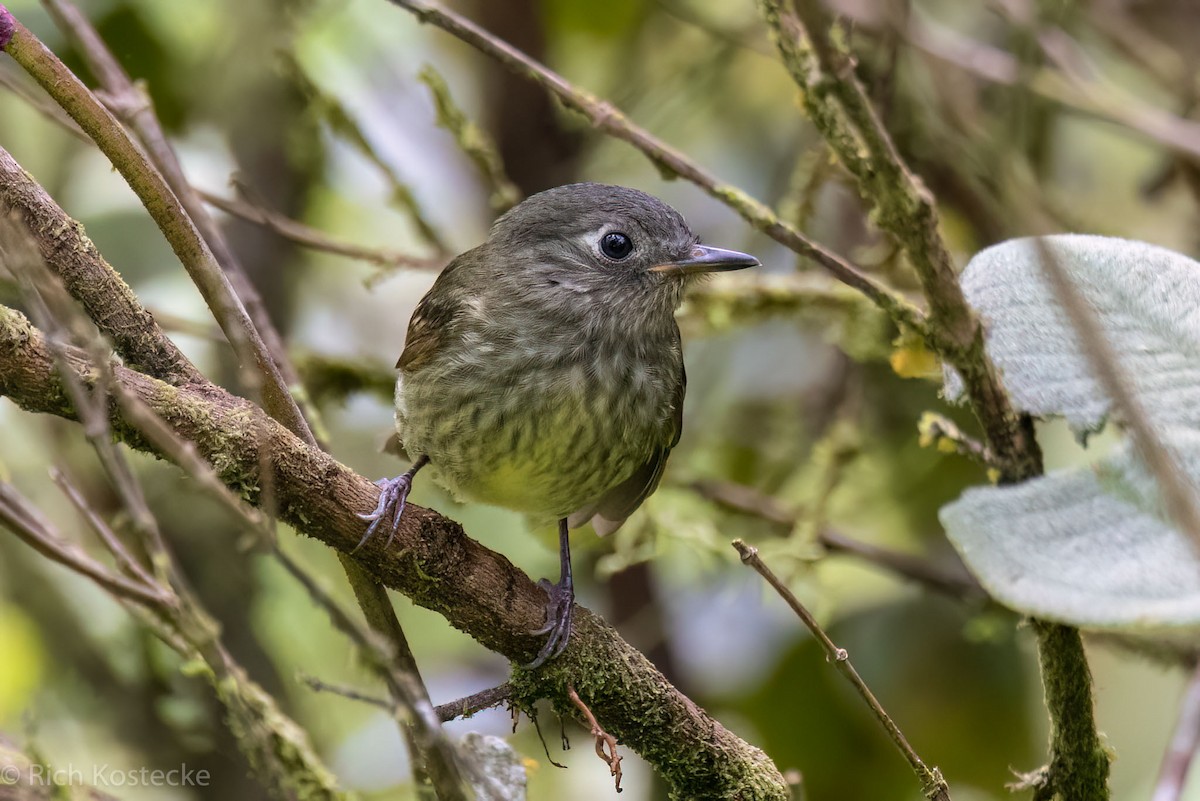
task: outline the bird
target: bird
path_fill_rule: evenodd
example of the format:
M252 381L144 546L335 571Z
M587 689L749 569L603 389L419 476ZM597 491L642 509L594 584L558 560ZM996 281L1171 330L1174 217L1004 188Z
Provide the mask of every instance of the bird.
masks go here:
M574 593L568 532L589 522L601 537L614 532L657 487L669 455L680 439L686 379L680 333L674 315L689 284L708 274L759 266L759 260L745 253L701 244L680 213L658 198L633 188L597 183L574 183L533 194L495 220L484 243L452 259L414 309L397 366L395 417L397 435L413 464L402 476L376 481L382 492L375 510L358 516L370 523L357 548L385 525L394 537L416 474L427 465L435 480L458 499L506 507L541 523L558 522L560 577L556 585L543 578L538 584L548 595L545 625L530 634L548 638L528 668L536 668L560 654L570 640Z

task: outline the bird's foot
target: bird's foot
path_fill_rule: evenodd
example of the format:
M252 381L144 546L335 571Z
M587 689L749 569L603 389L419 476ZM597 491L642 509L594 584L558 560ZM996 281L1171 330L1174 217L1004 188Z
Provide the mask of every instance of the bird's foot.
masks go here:
M385 548L390 547L395 535L412 486L413 474L409 472L390 479L380 479L374 483L382 489L378 504L371 513L356 515L361 519L369 521L370 525L352 552L359 550L364 544L370 540L383 521L391 519L390 531Z
M544 626L529 633L533 635L549 634L547 640L534 660L523 666L527 669L534 669L557 656L565 649L570 638L572 627L572 614L574 599L573 585L569 579L555 585L545 578L537 583L548 594L548 601L546 609L546 622Z

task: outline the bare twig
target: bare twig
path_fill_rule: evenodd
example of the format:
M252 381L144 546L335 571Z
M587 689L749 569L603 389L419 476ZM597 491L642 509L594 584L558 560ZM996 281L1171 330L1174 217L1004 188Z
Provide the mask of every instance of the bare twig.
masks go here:
M340 696L347 699L377 707L392 715L403 714L402 710L398 710L395 704L390 700L370 695L349 686L327 682L311 675L301 673L298 678L311 689L316 692L324 692Z
M439 719L444 723L458 718L469 718L479 712L511 701L513 688L506 682L496 687L487 689L448 703L438 705L435 710Z
M589 708L581 699L574 687L568 685L568 697L584 717L595 742L595 751L597 755L610 768L610 775L614 777L615 789L617 793L623 792L621 787L622 771L620 765L622 758L617 751L617 740L602 728Z
M444 258L422 258L396 251L368 248L349 242L337 240L316 229L286 217L263 206L240 199L225 198L217 194L201 190L200 195L205 202L231 215L264 227L293 242L307 248L363 261L388 269L408 268L424 270L438 270L446 263Z
M986 467L999 471L1003 466L998 462L988 446L963 432L953 421L943 415L931 412L925 412L918 423L919 442L922 447L935 447L938 451L955 453L968 458Z
M130 576L148 586L153 585L156 580L129 551L109 526L83 497L80 492L61 471L56 468L51 470L51 478L56 483L87 522L119 564Z
M1179 801L1182 797L1188 775L1200 744L1200 664L1193 671L1181 702L1175 730L1164 757L1151 801Z
M835 645L816 620L787 587L759 558L757 549L739 539L733 541L733 545L740 555L743 562L758 572L798 615L825 651L829 660L851 683L909 763L920 782L925 796L933 801L950 801L949 788L937 768L929 768L910 745L899 728L889 716L850 662L847 651Z
M924 315L902 296L863 273L841 256L808 238L781 219L768 207L731 185L720 181L699 165L632 122L614 106L577 88L564 78L459 14L428 0L387 0L414 14L423 22L432 23L495 59L512 71L536 83L561 101L567 107L581 114L598 130L630 144L647 156L665 176L685 178L731 208L756 228L796 252L811 259L839 280L862 292L895 320L918 331L924 330Z
M137 579L131 579L116 573L94 559L78 546L58 536L51 525L32 504L10 484L0 481L0 521L24 542L48 558L90 579L114 596L153 609L172 603L171 598L153 586L149 586Z
M886 548L849 537L829 528L823 528L817 532L817 542L828 551L855 557L897 576L959 600L976 603L987 598L986 594L964 569L954 570L944 568L918 556ZM757 517L791 530L797 521L797 514L779 500L744 485L710 480L700 480L691 485L699 494L727 508Z

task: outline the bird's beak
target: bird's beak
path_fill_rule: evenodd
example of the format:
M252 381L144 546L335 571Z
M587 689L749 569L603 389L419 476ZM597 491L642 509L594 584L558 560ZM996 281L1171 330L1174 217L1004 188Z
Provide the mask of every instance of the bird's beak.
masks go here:
M738 270L761 265L759 260L753 256L737 251L702 245L695 245L686 258L650 267L651 272L661 273L668 272L687 275Z

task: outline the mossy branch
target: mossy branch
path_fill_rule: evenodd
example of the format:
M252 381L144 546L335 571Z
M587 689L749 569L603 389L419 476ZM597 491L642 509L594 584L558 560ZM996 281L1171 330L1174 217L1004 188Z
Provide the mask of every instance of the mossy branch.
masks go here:
M573 685L606 730L647 759L670 782L676 799L788 799L788 785L766 755L731 733L678 691L646 659L597 616L580 607L571 643L558 660L534 672L514 670L514 697L528 707L537 697L549 697L564 714L574 714L566 689ZM355 513L376 506L379 488L320 450L304 443L256 406L213 385L174 386L121 366L114 369L115 379L169 425L216 469L222 481L251 502L261 502L264 482L271 485L280 519L347 555L362 535L362 522ZM409 504L391 549L380 538L370 541L350 558L384 585L443 615L451 624L518 664L531 660L538 650L541 639L529 633L543 623L545 593L504 557L467 537L459 524L428 509ZM75 419L45 338L19 312L0 306L0 393L27 410ZM109 420L118 438L137 449L154 451L113 404ZM91 383L96 377L83 352L68 350L68 363L81 382ZM259 474L262 464L269 466L269 476Z
M465 17L428 0L387 0L417 16L419 20L435 25L491 57L512 72L537 84L571 110L581 114L596 129L616 139L626 142L645 154L666 178L684 178L733 210L754 227L800 255L810 259L837 279L863 293L897 322L918 331L924 331L924 315L904 297L861 271L839 254L808 238L765 205L733 185L722 182L697 163L635 124L613 105L576 87L564 78L506 42L494 36Z
M1 48L22 66L91 138L136 193L187 270L243 364L258 369L245 371L250 385L261 392L266 410L312 447L319 444L296 398L305 397L279 336L253 286L185 175L146 98L134 85L83 14L67 0L47 0L52 13L69 34L73 36L110 95L109 101L126 115L150 154L145 154L113 116L61 61L0 5L0 17L13 32ZM406 675L423 703L429 704L428 694L386 592L359 566L341 555L341 562L367 622L390 643L397 669ZM93 259L93 272L126 289L124 295L95 295L95 304L87 311L106 333L113 334L109 323L112 312L148 315L108 265ZM170 353L175 348L152 323L142 330L146 345ZM452 755L421 753L416 740L409 740L417 758L440 763L452 762ZM120 338L114 338L122 355L129 356ZM45 210L32 209L23 216L37 216ZM204 380L198 375L189 375L188 380ZM411 700L397 696L397 704ZM448 789L446 797L458 797Z
M832 25L820 3L811 0L758 0L760 9L788 71L802 91L804 107L815 127L857 182L861 196L872 206L878 225L901 245L919 278L931 312L926 334L927 343L961 374L974 412L986 433L988 450L994 455L1002 482L1022 481L1042 473L1042 457L1029 420L1015 411L984 349L982 326L965 300L946 247L940 235L935 200L917 176L909 170L870 103L840 29ZM1078 630L1036 622L1048 712L1052 722L1051 763L1043 785L1048 798L1056 794L1066 801L1090 801L1107 798L1108 759L1100 747L1094 716L1090 678Z

